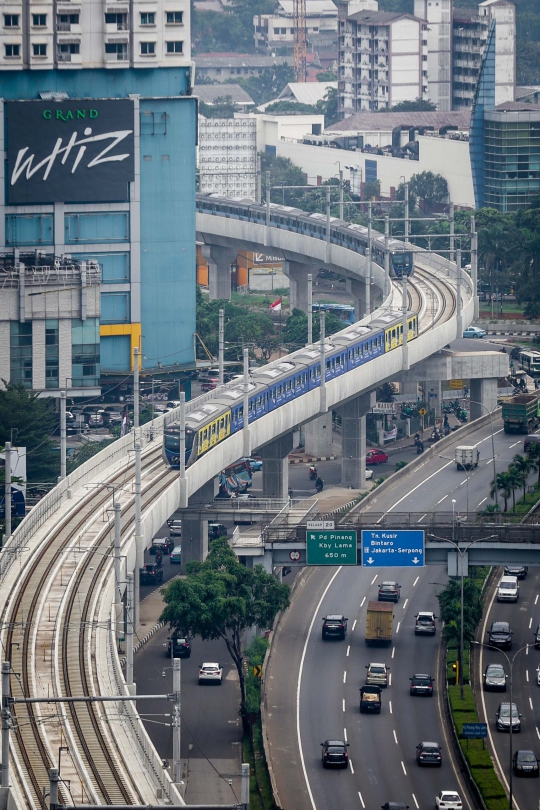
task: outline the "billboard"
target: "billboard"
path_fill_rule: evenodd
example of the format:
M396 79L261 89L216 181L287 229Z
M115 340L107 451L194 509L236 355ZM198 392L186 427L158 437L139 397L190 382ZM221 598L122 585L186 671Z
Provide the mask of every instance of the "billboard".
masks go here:
M102 100L83 99L59 102L39 101L6 101L7 135L7 204L17 204L124 201L128 199L128 183L134 180L134 101L126 99Z

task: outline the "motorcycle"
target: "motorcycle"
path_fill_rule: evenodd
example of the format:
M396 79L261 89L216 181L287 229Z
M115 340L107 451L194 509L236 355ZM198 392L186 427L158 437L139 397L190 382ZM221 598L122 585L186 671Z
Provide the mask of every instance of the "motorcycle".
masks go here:
M317 493L321 493L323 489L324 485L324 481L323 480L319 478L316 482L316 491Z
M316 467L312 466L311 466L309 470L309 479L312 480L316 480L318 476L317 469Z
M456 415L459 420L460 421L464 423L467 422L468 415L466 410L462 408L460 408Z
M417 455L419 455L424 452L424 446L422 441L418 441L416 444L416 451Z

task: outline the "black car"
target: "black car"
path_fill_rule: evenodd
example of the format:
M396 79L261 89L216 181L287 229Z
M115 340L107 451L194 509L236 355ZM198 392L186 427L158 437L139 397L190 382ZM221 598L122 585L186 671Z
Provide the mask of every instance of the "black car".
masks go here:
M535 641L534 645L536 649L540 649L540 625L538 625L538 626L535 633Z
M505 702L500 704L496 713L496 729L499 731L510 731L510 722L512 722L512 731L515 733L521 731L521 716L518 711L516 703ZM512 705L512 711L510 708Z
M143 567L139 569L139 580L141 585L152 585L161 583L163 580L163 570L161 566L151 563L143 564Z
M415 674L410 680L410 695L414 695L433 696L434 687L433 686L434 681L431 675L427 674Z
M381 806L381 810L409 810L409 806L404 803L400 802L387 802Z
M323 622L322 631L322 639L335 638L344 639L347 632L347 618L340 614L328 615L322 618Z
M523 449L526 454L531 448L531 446L540 442L540 436L536 435L528 435L524 441Z
M226 526L224 524L216 523L208 523L208 540L211 541L218 538L223 537L227 537L228 533Z
M400 590L401 586L395 581L384 581L379 585L378 594L378 601L392 601L397 603L400 598Z
M525 579L528 573L528 566L518 565L506 565L504 569L504 576L514 576L518 579Z
M430 765L441 766L442 764L441 748L436 742L420 742L416 748L416 758L418 765Z
M540 773L538 760L532 750L519 750L514 753L512 763L514 775L518 776L539 777Z
M347 768L349 759L347 749L349 744L339 740L327 740L321 744L322 748L322 761L323 767L331 767L335 766L340 767Z
M175 541L173 539L166 537L162 537L160 538L154 538L151 545L149 550L150 554L156 554L156 551L159 549L163 555L168 555L173 549L175 545Z
M489 645L502 649L506 649L510 650L512 646L512 632L508 622L494 622L489 630L488 641Z
M189 658L191 654L191 646L189 638L186 636L179 636L173 633L173 636L168 638L167 645L167 653L169 657L176 658Z
M484 691L506 691L507 683L507 677L505 673L504 668L501 664L493 663L488 664L483 675Z

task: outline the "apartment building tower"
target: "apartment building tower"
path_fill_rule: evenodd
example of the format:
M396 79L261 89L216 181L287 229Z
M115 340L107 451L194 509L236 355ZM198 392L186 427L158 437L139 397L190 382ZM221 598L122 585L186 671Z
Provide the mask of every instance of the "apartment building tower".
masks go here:
M0 251L29 254L36 251L99 267L100 303L96 309L98 321L97 374L113 387L133 371L134 349L139 346L141 367L151 373L178 374L193 366L195 321L195 159L197 127L190 45L190 8L188 0L43 0L0 1L0 114L5 124L0 133L5 180L0 197Z

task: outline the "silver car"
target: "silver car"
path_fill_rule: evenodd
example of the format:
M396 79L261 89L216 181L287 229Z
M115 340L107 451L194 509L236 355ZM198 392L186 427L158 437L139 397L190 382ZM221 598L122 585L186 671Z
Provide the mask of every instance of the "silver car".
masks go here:
M388 678L389 668L383 663L377 663L373 662L366 666L367 671L366 676L366 684L375 685L386 687L388 684Z
M504 668L501 664L493 663L487 665L483 677L484 691L506 691L507 677L505 673Z

